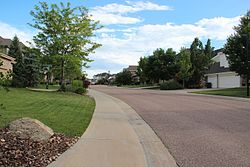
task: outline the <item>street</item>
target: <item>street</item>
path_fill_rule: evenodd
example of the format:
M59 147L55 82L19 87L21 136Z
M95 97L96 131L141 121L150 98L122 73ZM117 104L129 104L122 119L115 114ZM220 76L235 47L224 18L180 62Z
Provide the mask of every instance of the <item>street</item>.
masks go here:
M160 138L173 156L180 167L250 167L250 101L244 101L204 96L189 95L182 93L169 93L166 91L142 90L138 89L130 89L102 86L92 86L91 88L108 94L122 100L135 109L138 114L146 121Z

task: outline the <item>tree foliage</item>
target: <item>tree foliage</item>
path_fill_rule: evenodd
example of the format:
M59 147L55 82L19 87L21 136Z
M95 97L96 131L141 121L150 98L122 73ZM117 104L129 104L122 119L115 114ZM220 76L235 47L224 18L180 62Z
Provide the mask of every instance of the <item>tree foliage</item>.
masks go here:
M115 82L120 85L128 85L132 83L132 76L131 72L127 70L123 70L123 71L117 74L116 77Z
M146 72L145 72L147 64L148 58L146 57L141 57L138 63L137 73L136 71L136 73L139 78L140 82L142 83L146 83L148 79Z
M227 43L225 44L224 51L228 56L227 58L228 58L230 68L232 71L236 71L239 75L245 76L248 74L249 76L249 71L247 66L247 59L250 60L250 58L247 58L247 49L248 49L250 53L250 48L247 48L247 43L248 41L248 46L250 46L250 11L249 11L240 19L240 23L238 26L234 27L235 33L230 36L227 40Z
M72 8L70 3L65 4L61 3L59 4L61 5L53 4L50 6L45 2L40 2L31 13L34 23L30 25L38 30L38 34L34 37L34 41L37 47L40 48L43 54L46 59L48 64L52 64L54 69L60 69L60 75L61 85L65 85L65 67L69 68L75 64L78 68L81 66L86 66L86 62L92 61L88 58L89 53L93 53L96 48L100 47L100 44L94 43L91 39L94 35L94 31L100 28L98 25L98 22L93 21L86 8L81 6Z
M191 55L190 50L185 48L181 48L179 55L178 53L177 63L179 67L179 72L177 73L177 77L183 81L183 87L185 86L185 82L189 80L188 79L193 75L192 65L190 57Z
M39 58L40 54L39 50L26 47L24 47L21 49L19 40L17 36L15 36L12 41L8 54L9 56L14 57L16 62L13 66L13 71L12 86L19 87L32 87L36 85L38 83L39 79Z
M208 68L210 64L210 60L212 56L213 50L213 49L211 46L211 44L209 38L206 45L205 46L205 50L202 43L199 39L200 38L195 38L192 44L191 43L190 52L191 53L190 55L192 66L193 75L192 76L189 81L189 83L195 87L202 87L201 82L205 73L205 72Z
M20 47L20 43L18 38L16 35L13 39L9 49L8 55L14 58L15 58L16 63L13 66L13 74L12 85L16 87L24 87L25 85L25 67L23 58L23 54Z
M171 48L170 48L165 51L164 49L160 48L155 50L151 56L140 58L139 65L137 72L138 76L140 77L140 81L143 82L148 81L148 80L152 82L157 83L161 80L166 80L173 79L178 71L178 67L176 63L176 52Z

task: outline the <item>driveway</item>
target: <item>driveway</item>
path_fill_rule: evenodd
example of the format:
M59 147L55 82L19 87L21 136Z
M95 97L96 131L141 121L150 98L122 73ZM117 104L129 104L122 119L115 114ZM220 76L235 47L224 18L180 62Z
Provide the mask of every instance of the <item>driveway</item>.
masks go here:
M189 95L182 93L176 93L164 91L141 90L120 88L101 86L92 86L93 89L106 93L122 100L135 109L138 113L152 128L161 139L170 152L174 157L180 167L250 167L250 101L243 101L213 97Z

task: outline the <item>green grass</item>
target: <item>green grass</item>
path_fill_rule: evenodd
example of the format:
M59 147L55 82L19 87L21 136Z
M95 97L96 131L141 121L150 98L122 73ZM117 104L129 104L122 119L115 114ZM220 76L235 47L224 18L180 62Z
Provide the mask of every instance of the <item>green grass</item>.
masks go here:
M93 112L95 107L95 100L87 96L83 96L71 93L49 92L38 92L32 91L25 89L12 89L8 92L2 89L0 91L0 102L4 104L5 110L0 109L0 128L5 127L9 122L19 118L26 117L37 119L53 129L56 133L62 133L69 136L80 136L84 132L88 125L92 117Z
M53 89L58 90L60 87L60 85L48 85L48 89ZM46 89L46 85L44 84L39 84L34 88L42 89Z
M230 88L226 89L212 90L192 92L193 93L201 94L216 95L228 96L239 97L246 97L244 98L248 97L246 95L246 87L242 87L240 88Z

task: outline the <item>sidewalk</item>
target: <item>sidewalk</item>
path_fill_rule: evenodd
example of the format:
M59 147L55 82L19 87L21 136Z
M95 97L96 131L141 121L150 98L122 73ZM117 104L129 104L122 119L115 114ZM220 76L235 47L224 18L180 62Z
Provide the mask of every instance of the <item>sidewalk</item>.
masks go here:
M119 100L108 95L93 90L89 90L89 94L95 98L96 102L96 108L91 122L88 128L84 134L74 146L63 154L53 163L48 166L51 167L177 167L175 161L161 141L153 131L131 107Z

